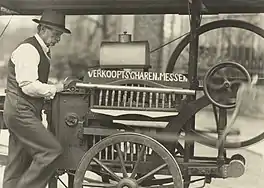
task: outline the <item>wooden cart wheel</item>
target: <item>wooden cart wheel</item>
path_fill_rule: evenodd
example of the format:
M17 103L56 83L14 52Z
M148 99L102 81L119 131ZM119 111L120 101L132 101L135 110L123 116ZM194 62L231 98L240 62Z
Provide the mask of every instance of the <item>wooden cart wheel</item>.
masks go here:
M136 133L119 133L108 137L102 140L89 149L83 157L76 171L74 181L74 188L91 187L105 187L128 188L160 187L183 188L183 181L181 171L176 161L167 149L157 141L148 136ZM93 180L85 175L88 170L93 172L93 167L100 168L102 169L102 173L109 176L111 181L105 183L105 182ZM110 161L101 160L100 157L106 148L114 148L114 155L118 156L118 160ZM134 144L130 151L126 149L128 155L125 155L124 143ZM156 159L153 161L148 159L149 152L154 152ZM134 160L127 160L130 159L133 152ZM122 172L122 175L117 174ZM139 148L136 151L135 148Z

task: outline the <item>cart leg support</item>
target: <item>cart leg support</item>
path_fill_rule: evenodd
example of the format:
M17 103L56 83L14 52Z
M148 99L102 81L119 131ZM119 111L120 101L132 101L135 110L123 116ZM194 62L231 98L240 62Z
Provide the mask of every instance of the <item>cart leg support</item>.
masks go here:
M56 176L55 175L53 176L52 177L49 182L48 184L48 188L57 188L57 181L58 183Z
M220 108L219 111L219 123L217 127L218 133L218 137L220 140L221 136L222 138L223 132L227 124L227 110L222 108ZM219 148L218 151L218 161L219 165L223 165L225 164L226 152L225 148L224 147L224 143L222 143Z
M191 28L190 50L189 55L189 61L188 78L190 82L190 89L196 89L200 86L199 85L197 78L197 73L198 53L199 41L199 37L197 33L197 29L200 25L200 20L201 2L198 0L194 0L196 1L189 1L191 16L190 24ZM194 142L185 142L184 162L189 162L189 160L194 154ZM187 124L186 126L186 130L184 130L188 133L193 129L195 129L195 116L193 116ZM190 177L188 173L188 169L184 169L183 173L185 182L189 182L191 177ZM196 99L196 96L190 96L188 101L192 101ZM189 183L185 183L187 184L184 184L184 188L188 188L189 187Z
M72 174L75 174L75 171L69 171L72 172L68 174L68 188L73 188L74 182L74 175Z

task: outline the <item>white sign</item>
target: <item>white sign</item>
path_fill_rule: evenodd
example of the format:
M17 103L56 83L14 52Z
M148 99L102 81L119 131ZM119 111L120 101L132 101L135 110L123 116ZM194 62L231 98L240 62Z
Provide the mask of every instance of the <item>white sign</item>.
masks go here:
M142 80L157 81L176 82L188 82L188 80L184 75L176 73L167 73L147 72L129 71L117 70L91 70L93 71L88 71L88 77L93 78L99 78L118 79L123 79Z

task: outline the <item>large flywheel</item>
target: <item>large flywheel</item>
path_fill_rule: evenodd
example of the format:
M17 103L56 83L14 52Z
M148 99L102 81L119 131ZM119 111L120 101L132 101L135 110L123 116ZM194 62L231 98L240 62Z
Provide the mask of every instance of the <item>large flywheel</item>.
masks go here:
M197 29L197 35L199 36L208 32L211 31L222 28L236 28L246 30L256 34L261 37L264 38L264 30L261 28L257 26L247 22L239 20L235 20L227 19L225 20L219 20L208 23L201 26ZM172 53L168 62L168 64L166 68L166 72L173 72L175 65L180 55L183 51L188 45L190 41L190 34L189 34L185 36L176 47Z
M246 82L246 83L251 81L249 74L245 68L241 65L237 63L233 62L223 62L225 63L220 63L212 67L207 73L204 79L204 92L210 102L214 105L218 107L227 109L236 107L236 96L238 88L242 81ZM199 36L207 32L218 29L223 28L237 28L249 31L256 34L262 38L264 38L264 30L257 26L247 22L239 20L231 20L221 20L215 21L205 24L201 26L197 29L197 35ZM177 46L173 52L169 60L168 64L166 68L166 72L173 72L174 68L179 57L183 51L188 45L190 41L190 34L188 34ZM225 140L224 147L228 149L235 149L243 147L247 147L263 140L264 140L264 131L259 134L249 139L242 141L237 141L231 142ZM196 132L194 129L190 134L194 136L194 138L199 138L197 142L210 147L217 148L217 144L218 142L217 138L208 135L204 133ZM226 68L236 69L236 71L240 71L241 77L237 78L231 78L227 79L226 75L221 75ZM212 79L216 74L218 74L218 78ZM211 81L215 83L209 82ZM222 93L222 95L218 94Z
M148 136L136 133L119 133L107 137L99 142L89 149L82 159L76 172L74 182L74 188L81 188L85 186L90 187L106 187L129 188L160 187L165 186L176 188L183 188L183 180L181 171L175 159L165 147L155 140ZM92 180L91 178L86 176L87 171L97 172L99 168L101 174L109 177L107 181ZM101 160L100 156L110 154L117 158L113 161ZM148 159L152 156L155 156L155 158Z

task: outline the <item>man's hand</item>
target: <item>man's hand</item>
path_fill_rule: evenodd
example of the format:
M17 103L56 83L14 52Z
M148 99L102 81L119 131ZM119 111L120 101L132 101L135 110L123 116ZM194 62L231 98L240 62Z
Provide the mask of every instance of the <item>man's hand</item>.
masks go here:
M56 92L60 92L64 90L64 84L63 83L59 83L55 85L56 89Z
M45 100L52 100L55 96L57 92L60 92L64 90L64 84L62 83L59 83L52 85L55 86L53 92L52 91L51 95L44 97Z

